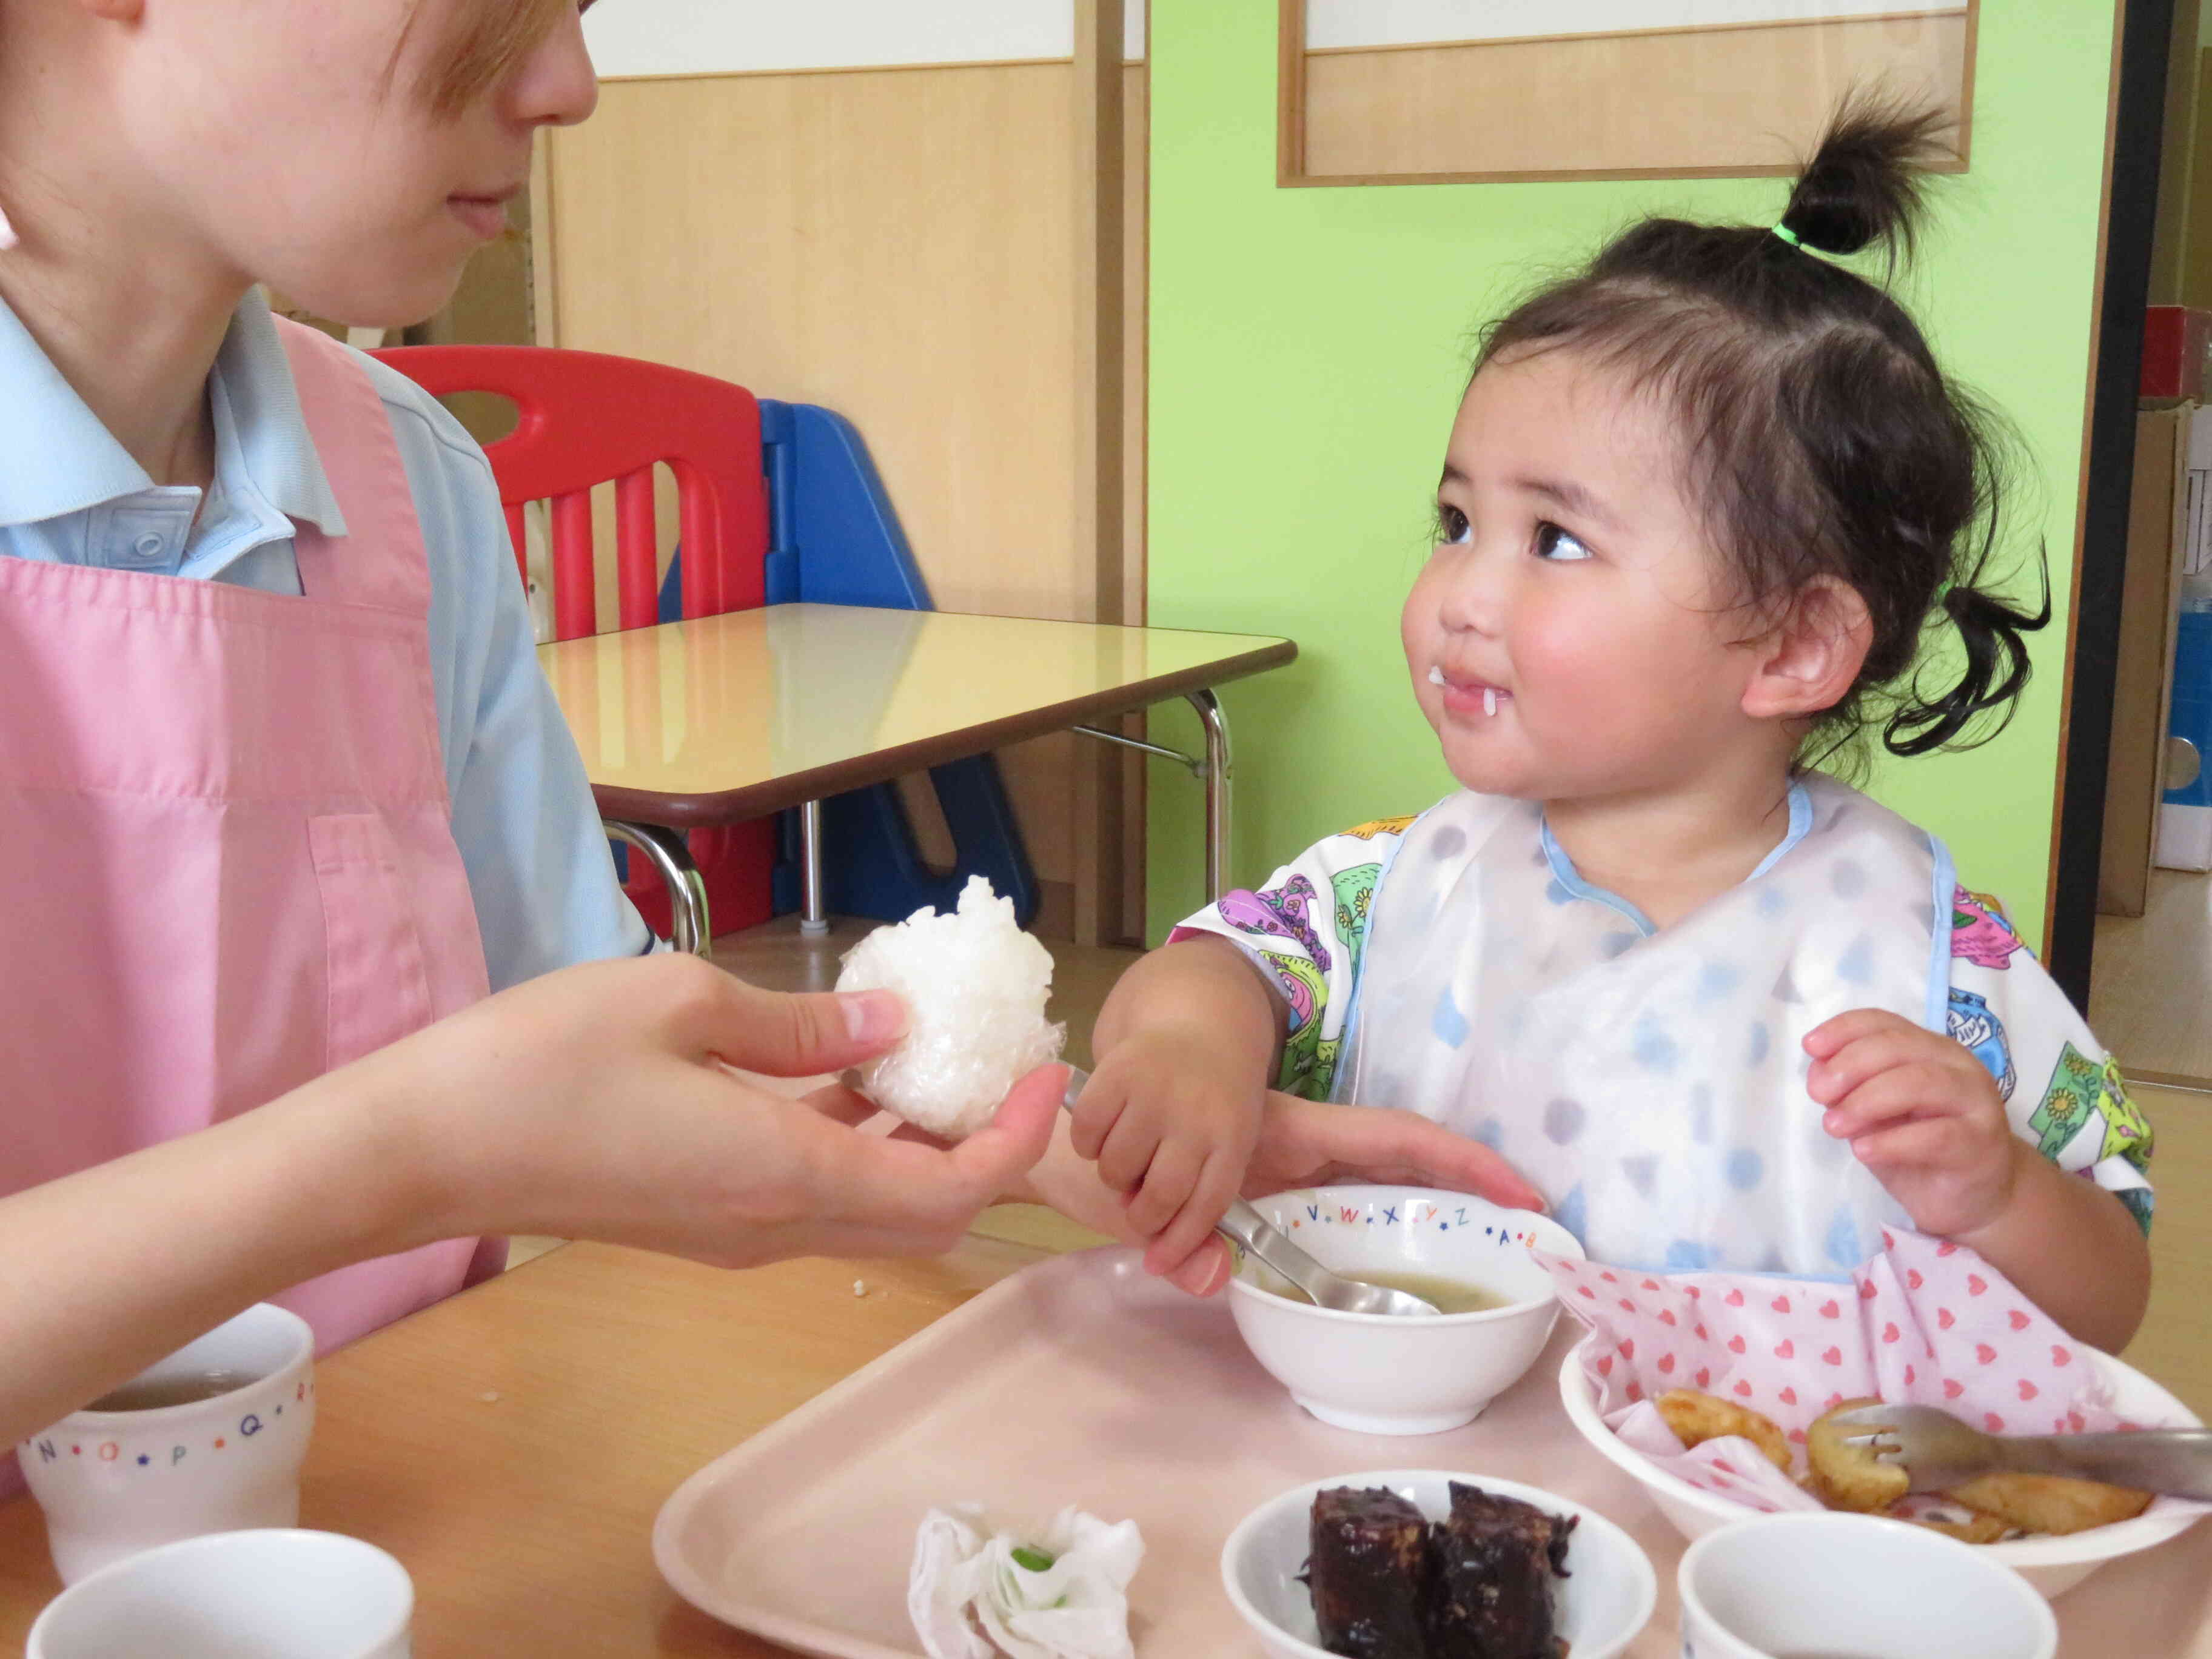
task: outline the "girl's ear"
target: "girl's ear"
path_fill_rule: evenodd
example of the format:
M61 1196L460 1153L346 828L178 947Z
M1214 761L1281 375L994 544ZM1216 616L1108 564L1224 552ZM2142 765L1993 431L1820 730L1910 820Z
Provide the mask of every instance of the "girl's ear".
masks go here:
M1814 716L1842 701L1856 681L1872 643L1872 622L1866 602L1855 588L1832 576L1821 576L1802 590L1775 628L1756 645L1758 663L1745 688L1741 705L1744 714L1756 719L1790 719Z

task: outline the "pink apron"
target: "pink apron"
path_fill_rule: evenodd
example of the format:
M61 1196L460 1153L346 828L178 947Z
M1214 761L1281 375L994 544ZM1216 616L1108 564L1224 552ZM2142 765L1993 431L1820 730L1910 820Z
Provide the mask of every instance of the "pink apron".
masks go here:
M348 528L342 539L296 526L301 598L167 575L0 558L0 1191L13 1191L234 1116L485 996L487 973L471 893L451 830L427 634L428 569L406 477L380 396L362 368L325 335L279 320L307 423ZM277 1298L310 1320L325 1350L439 1298L498 1267L502 1243L463 1238L357 1265L298 1285Z

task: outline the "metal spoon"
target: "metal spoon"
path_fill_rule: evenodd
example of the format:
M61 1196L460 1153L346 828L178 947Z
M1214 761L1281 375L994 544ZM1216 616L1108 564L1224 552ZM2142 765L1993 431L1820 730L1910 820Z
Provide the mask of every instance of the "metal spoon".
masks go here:
M1248 1201L1234 1197L1213 1231L1243 1249L1295 1287L1317 1307L1352 1313L1404 1316L1437 1316L1442 1310L1417 1295L1347 1278L1330 1271L1278 1231ZM1091 1074L1072 1065L1061 1105L1071 1112Z

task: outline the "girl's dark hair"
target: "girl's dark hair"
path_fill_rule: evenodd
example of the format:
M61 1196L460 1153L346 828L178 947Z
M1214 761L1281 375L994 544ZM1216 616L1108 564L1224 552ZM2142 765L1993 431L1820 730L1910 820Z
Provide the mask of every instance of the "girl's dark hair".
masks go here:
M2048 569L2039 610L2030 614L1984 586L1998 540L2007 430L1994 412L1942 373L1915 322L1884 289L1821 257L1884 246L1893 270L1912 250L1925 171L1950 120L1940 112L1863 92L1846 99L1795 187L1780 222L1802 247L1767 228L1647 218L1619 234L1583 270L1540 290L1482 331L1474 372L1503 356L1570 347L1662 398L1680 422L1689 490L1732 567L1744 605L1790 600L1820 576L1838 578L1862 596L1872 619L1872 644L1849 694L1820 716L1800 757L1811 765L1847 751L1859 732L1880 721L1888 750L1903 756L1984 742L2003 727L2030 672L2024 635L2049 623ZM1961 641L1954 683L1929 690L1933 664L1909 681L1925 626L1940 616Z

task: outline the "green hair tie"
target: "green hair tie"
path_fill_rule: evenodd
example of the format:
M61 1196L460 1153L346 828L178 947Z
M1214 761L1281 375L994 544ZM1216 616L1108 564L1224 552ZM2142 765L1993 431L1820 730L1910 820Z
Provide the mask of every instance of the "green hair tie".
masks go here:
M1784 224L1778 222L1770 227L1771 234L1791 247L1823 262L1833 263L1840 257L1823 249L1807 245L1799 235Z

